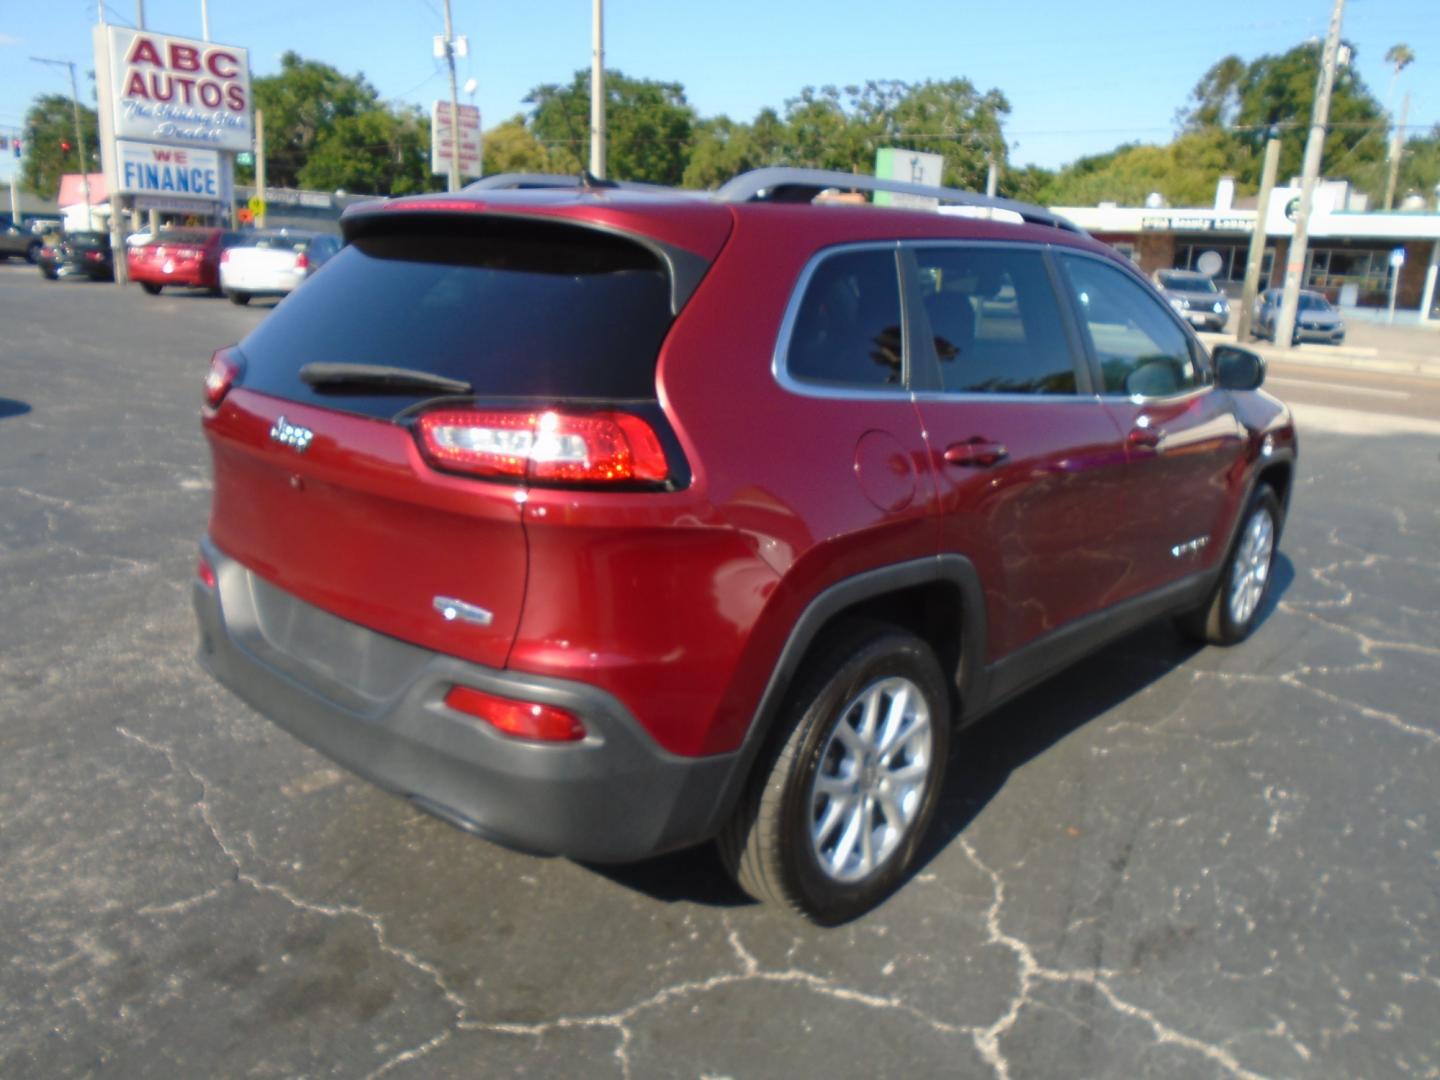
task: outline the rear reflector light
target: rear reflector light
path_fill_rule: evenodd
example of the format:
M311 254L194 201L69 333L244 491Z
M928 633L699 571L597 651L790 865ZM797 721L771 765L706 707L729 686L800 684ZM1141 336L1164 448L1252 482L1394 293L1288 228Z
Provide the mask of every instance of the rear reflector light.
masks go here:
M218 407L242 371L242 364L237 352L231 348L222 348L214 353L204 385L204 396L205 404L212 409Z
M203 554L198 557L196 571L198 580L207 588L213 590L217 585L217 579L213 567Z
M579 718L565 709L531 702L524 702L492 695L469 687L453 686L446 695L445 706L482 720L511 737L544 742L573 742L585 738L586 730Z
M641 418L622 412L512 412L451 409L424 413L416 425L422 450L434 465L481 475L547 481L587 483L663 482L669 474L664 452L653 429Z

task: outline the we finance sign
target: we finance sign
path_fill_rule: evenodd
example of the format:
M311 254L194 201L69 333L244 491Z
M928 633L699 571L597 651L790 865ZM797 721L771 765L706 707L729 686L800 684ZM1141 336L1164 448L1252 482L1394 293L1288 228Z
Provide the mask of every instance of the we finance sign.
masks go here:
M219 155L217 151L121 141L117 143L118 155L118 184L115 190L123 194L154 195L212 201L221 200L222 184Z
M104 43L113 108L115 138L173 145L185 145L216 150L249 151L253 142L251 93L248 49L109 26L96 29L106 35Z

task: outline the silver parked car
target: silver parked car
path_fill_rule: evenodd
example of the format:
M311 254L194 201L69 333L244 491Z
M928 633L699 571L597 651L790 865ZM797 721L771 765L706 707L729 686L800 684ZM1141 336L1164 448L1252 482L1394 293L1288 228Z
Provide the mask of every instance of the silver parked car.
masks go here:
M283 296L291 292L339 250L341 241L335 236L305 231L280 229L251 231L241 234L241 240L223 251L219 271L221 289L232 302L243 305L256 296Z
M1224 330L1230 311L1227 298L1218 288L1211 277L1202 273L1179 270L1160 270L1154 276L1154 281L1174 309L1194 327L1214 331Z
M1343 344L1346 328L1343 319L1321 293L1303 289L1299 294L1296 318L1291 344L1307 341L1334 344ZM1282 303L1283 290L1275 287L1261 294L1252 328L1252 336L1274 341Z

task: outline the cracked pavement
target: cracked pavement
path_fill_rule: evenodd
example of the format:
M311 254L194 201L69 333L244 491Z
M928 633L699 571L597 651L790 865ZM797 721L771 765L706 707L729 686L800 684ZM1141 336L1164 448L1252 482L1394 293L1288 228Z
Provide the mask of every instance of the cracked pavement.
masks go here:
M195 413L208 356L265 315L205 298L41 281L30 267L0 271L0 962L0 1076L372 1076L857 1077L1440 1077L1440 855L1433 789L1440 763L1440 479L1440 424L1377 437L1302 416L1302 466L1267 620L1245 647L1196 651L1159 623L1090 658L959 737L939 821L916 876L883 908L841 929L821 930L744 900L705 850L604 870L507 852L436 822L341 771L252 713L198 671L188 590L210 485Z

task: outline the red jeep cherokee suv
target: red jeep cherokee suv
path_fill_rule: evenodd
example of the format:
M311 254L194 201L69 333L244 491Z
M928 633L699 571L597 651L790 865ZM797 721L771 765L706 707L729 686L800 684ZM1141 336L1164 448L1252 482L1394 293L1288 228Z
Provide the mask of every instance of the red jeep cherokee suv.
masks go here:
M195 589L203 664L247 703L338 762L450 822L510 846L600 862L632 860L713 839L745 890L833 923L870 908L900 883L937 805L952 731L1113 637L1166 613L1215 643L1245 638L1261 611L1297 451L1288 409L1258 389L1264 370L1255 354L1222 346L1212 356L1126 260L1043 210L966 193L783 168L743 175L712 196L536 177L494 178L450 196L411 197L352 208L342 220L348 247L236 347L215 354L202 419L213 457L215 499ZM961 205L963 213L810 203L826 187L902 190Z

